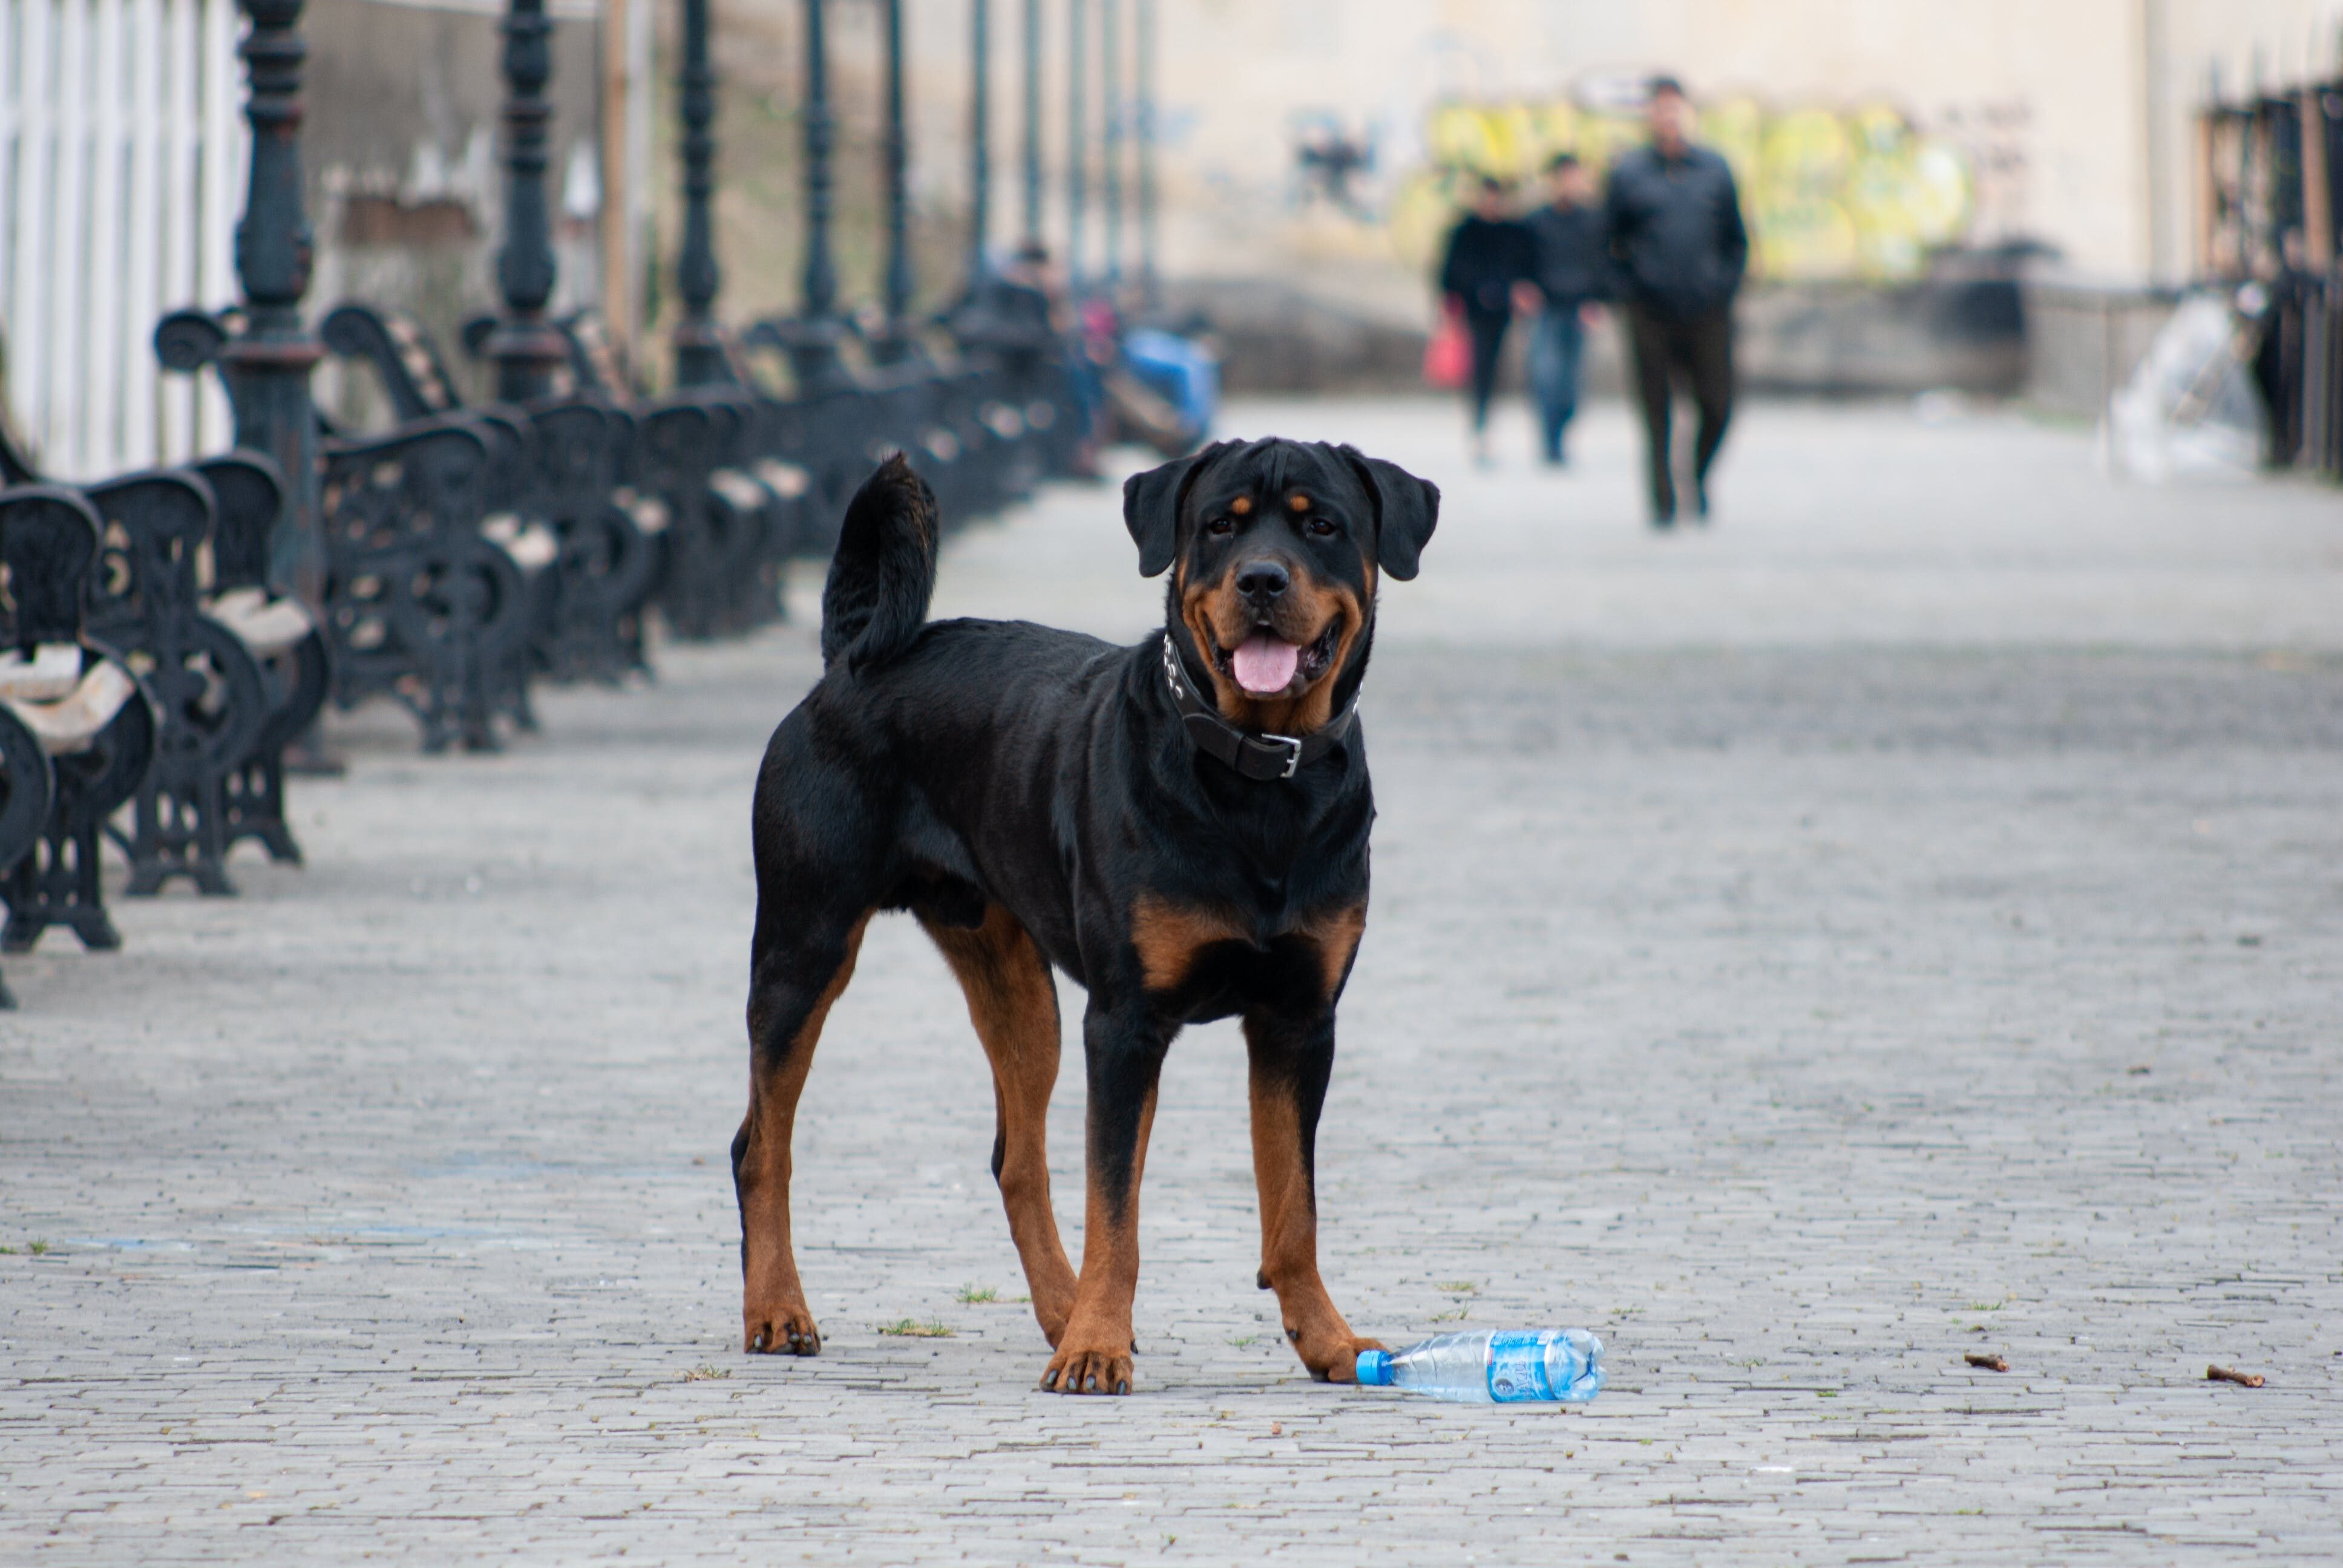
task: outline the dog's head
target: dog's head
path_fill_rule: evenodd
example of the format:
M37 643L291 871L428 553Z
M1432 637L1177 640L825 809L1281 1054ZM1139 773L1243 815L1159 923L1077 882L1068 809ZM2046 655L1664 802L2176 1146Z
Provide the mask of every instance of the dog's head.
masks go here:
M1167 619L1190 670L1205 674L1220 712L1233 724L1277 734L1305 736L1328 722L1358 685L1369 648L1379 576L1411 579L1436 521L1440 492L1433 484L1347 446L1267 439L1219 443L1126 481L1124 519L1139 548L1143 576L1172 569Z

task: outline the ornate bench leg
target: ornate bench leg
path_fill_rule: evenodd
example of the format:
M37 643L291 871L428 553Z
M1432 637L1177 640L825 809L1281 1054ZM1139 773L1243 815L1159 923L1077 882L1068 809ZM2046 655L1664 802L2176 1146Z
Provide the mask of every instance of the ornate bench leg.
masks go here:
M231 842L248 838L261 844L272 861L297 866L304 864L303 854L285 818L282 748L265 756L248 760L226 780L225 797Z
M121 940L106 910L102 894L100 848L106 819L132 797L154 759L157 724L145 699L126 703L87 751L55 759L54 800L41 838L0 885L9 910L5 928L0 928L0 950L27 951L51 924L66 926L93 951L118 949Z
M0 931L0 951L28 951L50 925L63 925L75 933L86 950L113 950L121 946L119 935L103 906L99 858L100 819L90 819L70 801L70 792L61 787L59 809L44 838L10 875L7 890L8 920Z
M327 697L330 681L327 649L323 635L314 630L298 643L269 658L262 667L268 684L271 707L268 721L250 751L223 781L223 803L229 845L249 839L260 843L274 862L302 865L302 853L291 832L285 809L285 750L310 728Z
M206 896L234 896L236 890L224 869L227 840L223 780L209 773L181 782L165 780L158 767L141 783L135 804L132 833L109 832L132 860L132 874L125 891L131 897L154 897L173 877L186 877Z

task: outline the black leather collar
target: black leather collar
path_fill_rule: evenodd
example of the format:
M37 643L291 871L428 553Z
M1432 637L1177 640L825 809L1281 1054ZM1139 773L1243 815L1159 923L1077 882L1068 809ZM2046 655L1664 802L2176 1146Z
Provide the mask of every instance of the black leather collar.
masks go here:
M1191 739L1197 747L1246 778L1262 781L1285 780L1339 744L1350 732L1356 712L1356 699L1326 725L1307 738L1251 733L1227 722L1215 709L1192 691L1182 672L1172 638L1167 631L1163 639L1163 666L1171 693Z

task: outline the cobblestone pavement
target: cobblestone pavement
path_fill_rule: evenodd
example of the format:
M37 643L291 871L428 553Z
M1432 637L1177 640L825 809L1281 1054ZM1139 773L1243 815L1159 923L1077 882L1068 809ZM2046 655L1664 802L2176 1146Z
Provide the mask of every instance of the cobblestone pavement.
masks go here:
M0 1562L1463 1563L2313 1563L2343 1554L2343 1084L2338 1081L2343 831L2343 511L2312 489L2120 490L2092 476L2087 437L1992 417L1926 429L1904 409L1755 408L1736 433L1714 531L1654 539L1637 527L1624 418L1598 409L1573 475L1458 472L1447 408L1298 404L1236 409L1234 427L1348 434L1451 485L1420 582L1393 587L1368 703L1379 786L1378 882L1320 1153L1327 1276L1355 1323L1398 1342L1449 1325L1587 1324L1610 1343L1613 1387L1584 1412L1458 1409L1305 1381L1259 1292L1239 1042L1227 1025L1193 1030L1172 1053L1145 1190L1139 1392L1126 1401L1070 1401L1033 1390L1046 1356L988 1180L989 1080L946 971L907 920L880 922L829 1030L799 1125L799 1255L828 1342L817 1361L742 1357L726 1144L742 1108L747 795L761 739L816 668L805 622L739 647L667 649L655 691L549 695L543 733L493 759L420 759L391 714L346 720L351 778L299 789L306 871L240 861L241 900L124 904L125 953L85 957L58 940L6 966L25 1007L0 1025ZM953 545L943 606L1141 631L1153 608L1104 492L1072 490ZM1079 1050L1052 1125L1061 1209L1079 1241ZM2208 1362L2268 1374L2258 1391L2203 1380Z

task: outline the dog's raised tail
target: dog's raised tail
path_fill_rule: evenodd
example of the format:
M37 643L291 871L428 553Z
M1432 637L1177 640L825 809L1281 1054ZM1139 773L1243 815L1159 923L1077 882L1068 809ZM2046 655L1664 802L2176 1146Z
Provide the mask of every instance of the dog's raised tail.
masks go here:
M860 672L901 653L926 621L935 578L939 534L938 505L932 490L899 452L880 466L849 503L827 579L822 602L821 648L826 668L845 660L850 669Z

